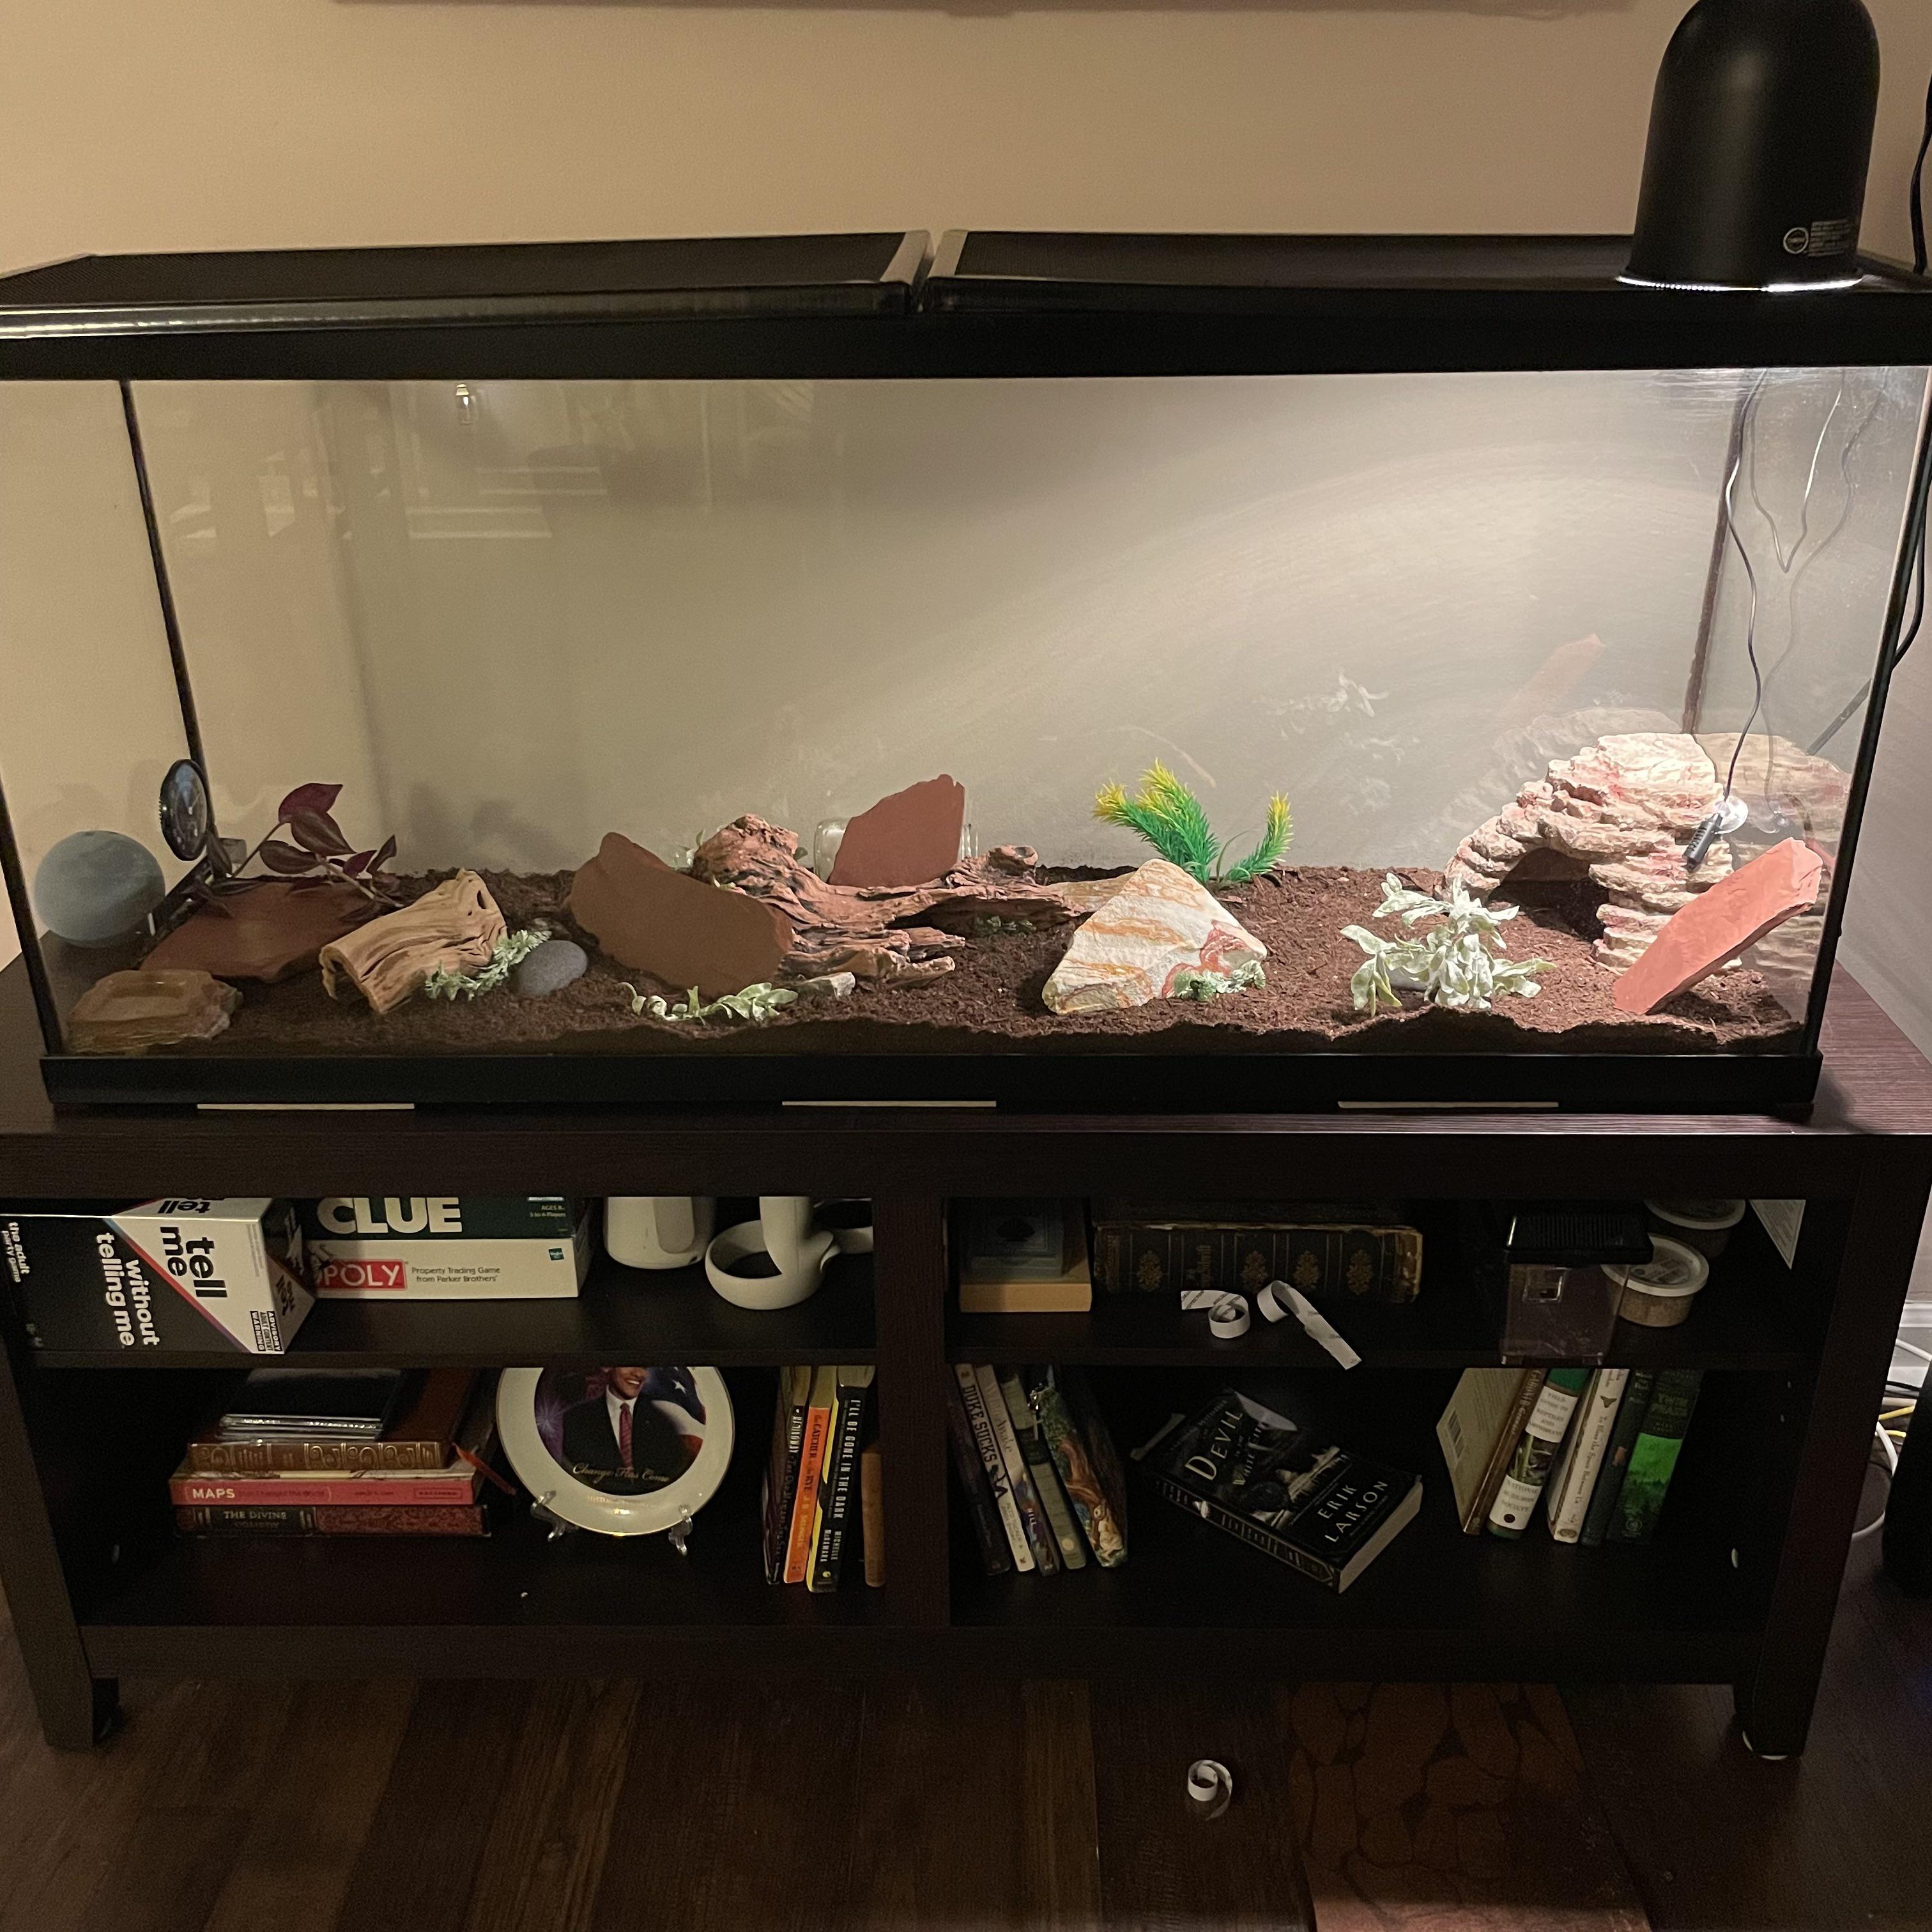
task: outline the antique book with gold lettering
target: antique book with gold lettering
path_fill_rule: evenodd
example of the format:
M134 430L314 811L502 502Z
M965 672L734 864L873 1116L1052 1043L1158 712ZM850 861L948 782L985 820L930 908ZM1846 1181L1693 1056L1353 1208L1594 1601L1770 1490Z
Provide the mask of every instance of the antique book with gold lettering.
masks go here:
M1101 1200L1094 1204L1094 1279L1105 1293L1180 1293L1183 1307L1204 1306L1231 1292L1253 1296L1270 1281L1286 1281L1312 1298L1401 1304L1414 1300L1422 1283L1423 1234L1390 1203L1208 1204Z

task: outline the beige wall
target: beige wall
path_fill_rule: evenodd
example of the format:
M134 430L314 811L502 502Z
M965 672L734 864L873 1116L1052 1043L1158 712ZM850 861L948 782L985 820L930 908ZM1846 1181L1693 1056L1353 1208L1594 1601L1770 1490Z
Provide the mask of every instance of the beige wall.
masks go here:
M1208 0L835 5L390 3L386 0L11 0L0 71L0 263L16 264L88 250L950 225L1238 229L1621 230L1633 208L1652 76L1684 0ZM1900 246L1904 170L1932 54L1932 10L1921 0L1874 0L1888 76L1873 208L1874 239Z
M1340 0L1262 4L839 6L386 4L384 0L67 0L8 8L0 87L0 266L97 250L960 224L1220 229L1609 230L1628 225L1652 74L1682 0ZM1932 931L1918 830L1932 818L1932 670L1918 661L1901 678L1849 950L1930 1046ZM1888 75L1868 226L1876 246L1904 248L1904 186L1932 51L1932 10L1921 0L1874 0Z

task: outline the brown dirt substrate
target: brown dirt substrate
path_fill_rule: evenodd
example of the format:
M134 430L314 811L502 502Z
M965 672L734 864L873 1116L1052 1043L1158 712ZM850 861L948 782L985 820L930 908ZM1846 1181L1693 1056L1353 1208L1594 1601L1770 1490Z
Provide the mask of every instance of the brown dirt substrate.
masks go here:
M325 996L316 972L271 986L244 985L243 1007L220 1039L183 1052L256 1055L566 1052L945 1054L1022 1052L1067 1054L1268 1052L1739 1053L1788 1050L1798 1027L1755 972L1716 974L1654 1016L1633 1018L1612 1006L1613 978L1592 962L1586 896L1553 890L1508 928L1511 952L1551 959L1537 997L1510 998L1489 1015L1419 1008L1370 1021L1352 1009L1348 982L1362 956L1340 928L1369 924L1382 894L1382 873L1340 868L1288 868L1221 898L1269 949L1267 986L1208 1004L1162 1000L1128 1011L1061 1017L1045 1009L1040 991L1070 938L1067 928L973 941L951 974L926 986L859 989L837 1004L802 1004L762 1024L676 1025L633 1016L622 980L673 997L680 992L607 961L584 938L592 962L586 976L556 994L526 1002L503 992L453 1003L415 999L385 1017ZM484 874L512 929L540 920L575 933L562 905L571 875ZM1408 868L1401 876L1418 887L1432 887L1439 874Z

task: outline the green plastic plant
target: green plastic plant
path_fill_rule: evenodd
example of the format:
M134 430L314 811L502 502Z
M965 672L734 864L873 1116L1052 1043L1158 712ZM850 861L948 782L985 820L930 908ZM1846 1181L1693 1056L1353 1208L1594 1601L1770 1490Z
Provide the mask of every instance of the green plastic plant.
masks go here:
M472 974L459 974L443 968L436 968L426 978L422 991L431 999L472 999L502 986L513 969L552 936L543 930L525 929L505 934L495 943L489 962Z
M1542 958L1511 960L1498 928L1517 915L1519 908L1486 906L1456 884L1447 904L1432 895L1408 887L1392 872L1384 878L1384 898L1372 917L1398 916L1408 928L1432 917L1442 922L1426 932L1392 940L1357 925L1343 928L1342 936L1356 943L1367 956L1352 977L1351 988L1354 1007L1373 1016L1384 1006L1399 1010L1402 1002L1392 976L1398 972L1428 1002L1454 1010L1488 1011L1495 999L1506 996L1534 997L1540 989L1536 975L1554 964Z
M1151 845L1160 856L1185 871L1204 885L1231 886L1243 885L1276 866L1289 848L1293 834L1288 801L1281 793L1270 797L1264 830L1254 849L1234 865L1222 868L1229 842L1216 840L1204 808L1195 794L1158 760L1144 775L1137 795L1117 783L1102 787L1093 809L1096 819L1132 830Z
M1205 969L1184 969L1175 975L1167 997L1208 1003L1232 993L1264 986L1266 976L1262 962L1252 959L1239 965L1231 975Z
M654 1018L676 1024L704 1023L719 1018L762 1024L796 1002L799 996L796 990L760 982L707 1003L701 1001L698 988L690 988L683 1000L673 1004L657 995L645 996L628 982L620 982L631 997L632 1013L640 1016L648 1012Z

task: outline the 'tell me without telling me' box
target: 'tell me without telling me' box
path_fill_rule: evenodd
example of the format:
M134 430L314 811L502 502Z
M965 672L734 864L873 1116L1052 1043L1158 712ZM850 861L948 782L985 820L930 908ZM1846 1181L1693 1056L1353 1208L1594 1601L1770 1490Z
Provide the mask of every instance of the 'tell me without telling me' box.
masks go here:
M0 1217L0 1240L34 1346L47 1350L160 1349L264 1354L283 1352L314 1302L302 1277L303 1243L292 1204L272 1198L180 1198L155 1200L128 1208L77 1202L55 1210L12 1211Z

